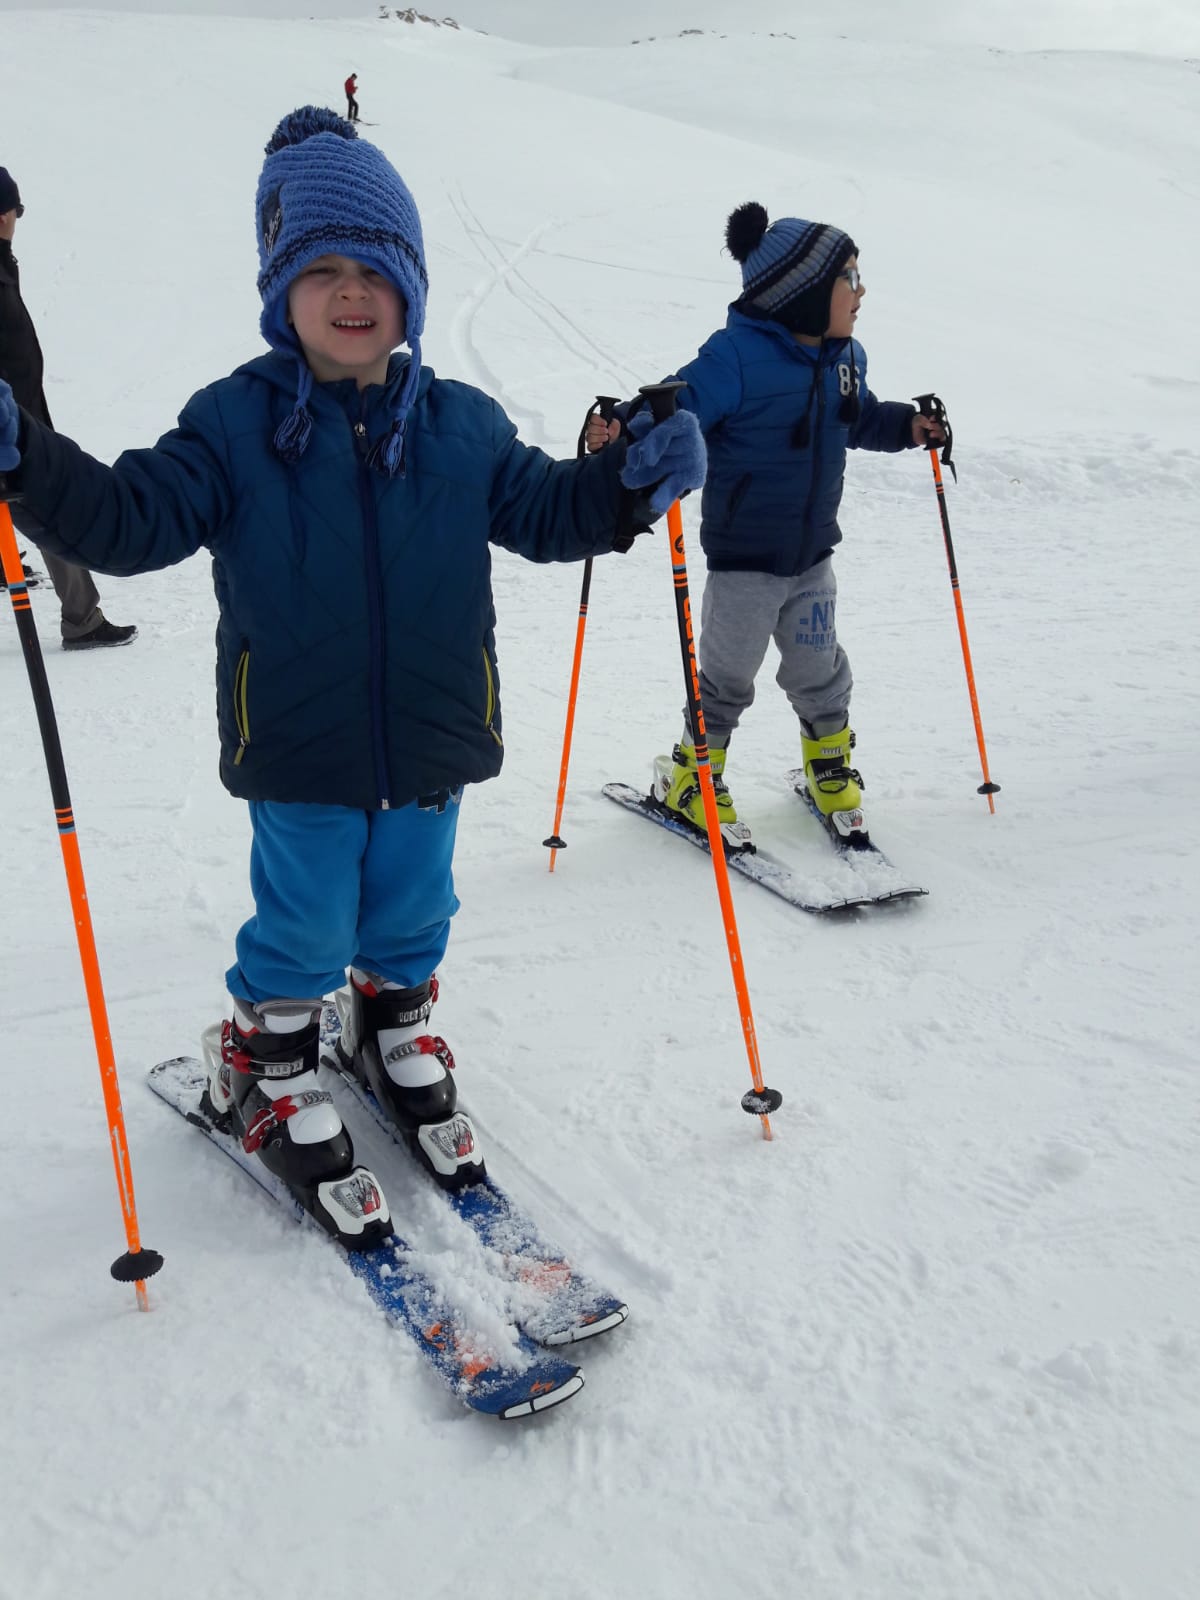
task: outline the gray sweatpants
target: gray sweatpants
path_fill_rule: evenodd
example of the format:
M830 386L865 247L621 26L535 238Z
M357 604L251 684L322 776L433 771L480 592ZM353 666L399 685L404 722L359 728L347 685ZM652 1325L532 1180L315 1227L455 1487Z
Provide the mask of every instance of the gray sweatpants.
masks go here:
M830 557L801 575L786 578L759 572L709 571L702 601L699 656L702 702L709 746L724 746L755 697L755 680L772 638L781 657L776 677L798 717L813 726L818 734L836 732L844 725L851 699L852 675L848 658L836 640L836 582ZM684 707L685 737L689 739L687 711Z
M98 594L90 570L67 562L49 553L43 553L47 572L52 582L61 606L61 635L63 639L77 639L88 633L103 620Z

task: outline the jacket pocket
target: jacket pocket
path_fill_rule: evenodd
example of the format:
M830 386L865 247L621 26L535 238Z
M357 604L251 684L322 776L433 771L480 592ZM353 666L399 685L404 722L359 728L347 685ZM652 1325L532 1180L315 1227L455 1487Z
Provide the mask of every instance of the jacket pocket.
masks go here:
M239 741L238 749L234 757L234 765L240 765L246 749L250 743L250 732L248 704L249 649L244 647L239 656L234 673L233 700L234 719Z
M498 698L496 690L496 674L485 645L482 650L486 687L485 728L496 743L502 745L504 740L494 726L498 705Z

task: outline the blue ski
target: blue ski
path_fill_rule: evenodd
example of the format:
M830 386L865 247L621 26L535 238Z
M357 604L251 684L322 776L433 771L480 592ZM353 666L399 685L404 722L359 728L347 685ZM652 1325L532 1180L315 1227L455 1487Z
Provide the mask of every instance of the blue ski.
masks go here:
M518 1362L510 1365L498 1362L445 1303L438 1288L417 1266L412 1245L394 1233L385 1243L370 1250L349 1253L330 1237L328 1241L388 1320L408 1334L442 1382L471 1410L507 1419L528 1417L560 1403L580 1391L584 1382L580 1368L544 1350L523 1332L517 1339ZM201 1060L182 1056L159 1063L149 1073L149 1086L158 1096L194 1126L297 1220L311 1221L295 1199L254 1156L244 1153L240 1141L221 1129L212 1116L204 1092L208 1078Z
M533 1219L489 1174L480 1181L453 1192L440 1191L447 1203L497 1258L510 1282L519 1283L534 1305L521 1319L522 1331L542 1345L554 1348L584 1341L620 1326L629 1316L625 1302L576 1270L558 1248L547 1240ZM337 1002L325 1004L321 1025L323 1063L335 1071L352 1097L396 1145L407 1152L408 1144L372 1095L343 1064L335 1049L342 1023ZM343 1008L349 1001L348 991L342 989L335 998Z

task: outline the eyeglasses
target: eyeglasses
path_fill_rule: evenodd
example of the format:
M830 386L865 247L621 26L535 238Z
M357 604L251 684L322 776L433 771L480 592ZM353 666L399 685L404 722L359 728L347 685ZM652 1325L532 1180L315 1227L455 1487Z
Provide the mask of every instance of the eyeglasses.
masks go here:
M857 268L847 268L838 274L839 278L846 281L851 291L855 294L859 289L862 282L861 274Z

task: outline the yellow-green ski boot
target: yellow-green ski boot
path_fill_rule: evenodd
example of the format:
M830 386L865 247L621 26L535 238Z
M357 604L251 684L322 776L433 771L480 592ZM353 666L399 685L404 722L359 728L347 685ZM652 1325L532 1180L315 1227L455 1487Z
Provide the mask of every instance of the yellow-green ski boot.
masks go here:
M656 757L652 797L666 809L704 835L707 831L695 747L682 742L674 747L671 758ZM727 851L751 852L754 848L748 826L739 820L735 806L724 780L727 748L713 746L708 754L717 806L719 826Z
M867 846L869 838L861 804L862 776L857 770L849 766L849 757L856 741L848 725L837 732L817 737L809 725L801 722L805 782L809 797L828 830L836 841L852 848Z

